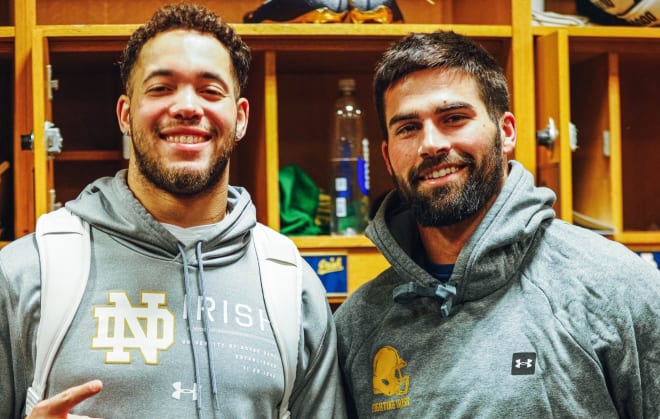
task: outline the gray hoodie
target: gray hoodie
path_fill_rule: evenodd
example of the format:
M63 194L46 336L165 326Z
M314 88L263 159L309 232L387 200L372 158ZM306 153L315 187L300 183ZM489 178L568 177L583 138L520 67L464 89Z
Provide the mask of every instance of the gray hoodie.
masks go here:
M351 295L335 314L339 337L340 364L357 417L400 418L660 418L660 272L624 246L554 218L554 194L546 188L535 188L532 175L516 162L510 162L510 174L499 196L459 255L448 283L443 286L425 270L425 257L413 217L394 192L387 196L367 233L392 266ZM437 290L443 298L421 297L402 304L392 300L395 287L411 283ZM450 313L444 317L441 305Z
M142 206L127 187L125 170L111 178L103 178L89 185L76 200L66 204L67 208L91 224L92 256L89 281L76 315L55 359L48 382L47 397L94 378L100 378L105 385L102 392L79 405L72 413L106 418L274 418L283 392L283 367L265 308L251 229L256 225L255 209L247 192L243 188L230 187L228 199L231 210L223 220L187 246L180 242ZM27 388L32 381L35 338L39 319L40 286L38 258L34 235L11 242L0 254L0 418L21 418ZM305 264L297 374L290 406L294 418L344 418L344 404L336 357L336 338L333 321L322 285L311 268Z

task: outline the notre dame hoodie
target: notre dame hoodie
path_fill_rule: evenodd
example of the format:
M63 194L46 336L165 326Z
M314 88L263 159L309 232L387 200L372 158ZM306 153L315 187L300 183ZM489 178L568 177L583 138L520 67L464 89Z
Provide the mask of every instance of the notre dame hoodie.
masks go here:
M553 217L554 194L546 188L535 188L532 175L516 162L510 162L510 174L500 194L459 255L448 283L444 287L425 270L424 254L413 218L394 192L389 195L380 208L367 233L392 266L351 295L335 314L338 329L340 363L354 407L354 418L660 418L660 272L621 245ZM409 283L419 287L431 287L450 299L447 316L442 312L446 298L420 297L403 304L393 301L394 289Z
M67 388L97 378L104 382L104 391L79 405L72 413L105 418L275 418L284 387L283 368L264 303L254 245L251 232L256 223L255 209L247 192L243 188L230 187L228 200L231 210L224 219L187 245L180 242L147 212L127 187L125 170L111 178L103 178L89 185L76 200L66 204L67 208L90 223L92 244L91 269L87 287L71 327L60 348L51 371L46 396L51 396ZM39 265L34 236L30 235L5 246L0 256L0 418L21 418L27 388L32 380L35 337L39 319L40 285ZM343 395L336 358L336 334L322 285L309 266L305 265L301 314L303 323L283 328L300 333L297 375L290 405L293 417L343 417Z

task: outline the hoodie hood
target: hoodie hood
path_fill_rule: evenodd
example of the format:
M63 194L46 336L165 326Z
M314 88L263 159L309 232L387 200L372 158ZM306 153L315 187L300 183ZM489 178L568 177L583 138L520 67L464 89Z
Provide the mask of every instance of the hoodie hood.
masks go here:
M94 227L115 237L136 251L169 260L174 259L180 254L181 243L143 207L130 190L126 182L127 170L121 170L113 177L107 177L99 179L87 186L75 200L65 203L68 209L85 220ZM249 233L256 223L256 211L248 192L244 188L229 186L228 193L228 205L231 210L224 219L211 229L201 240L201 251L204 266L217 267L233 263L245 253L249 240ZM194 244L184 248L186 256L192 265L198 265Z
M534 187L532 175L516 161L510 161L508 177L501 191L486 215L460 252L448 285L456 288L453 304L479 299L494 292L515 276L525 256L533 245L537 232L556 215L552 207L556 197L550 189ZM417 225L413 215L397 192L389 192L365 233L380 250L404 283L412 282L426 287L437 286L438 281L425 270L425 251L419 238Z

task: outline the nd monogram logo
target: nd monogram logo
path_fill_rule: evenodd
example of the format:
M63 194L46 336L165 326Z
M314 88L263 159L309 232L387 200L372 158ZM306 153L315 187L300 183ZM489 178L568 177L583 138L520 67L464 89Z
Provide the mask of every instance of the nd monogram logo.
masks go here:
M107 349L105 363L131 363L131 350L140 350L146 364L158 364L158 351L167 349L174 343L174 315L165 307L166 297L165 293L151 292L141 292L141 305L134 307L124 292L110 292L108 296L108 306L95 306L93 312L98 324L98 335L92 339L92 349Z

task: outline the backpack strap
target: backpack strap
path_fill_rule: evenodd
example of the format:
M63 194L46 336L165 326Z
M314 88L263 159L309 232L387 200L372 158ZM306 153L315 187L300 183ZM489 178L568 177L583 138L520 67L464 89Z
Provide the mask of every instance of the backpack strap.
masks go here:
M41 310L40 323L37 334L35 370L32 386L28 389L26 403L26 415L29 415L33 407L44 397L47 379L55 356L76 312L85 289L90 267L91 251L89 225L64 207L53 212L42 215L37 221L36 230L36 239L39 253L41 273Z
M253 230L253 236L258 258L263 293L266 307L283 365L285 386L282 400L279 407L279 418L290 418L289 400L292 393L296 375L299 339L301 327L302 282L302 259L294 243L286 237L263 225L258 223Z

